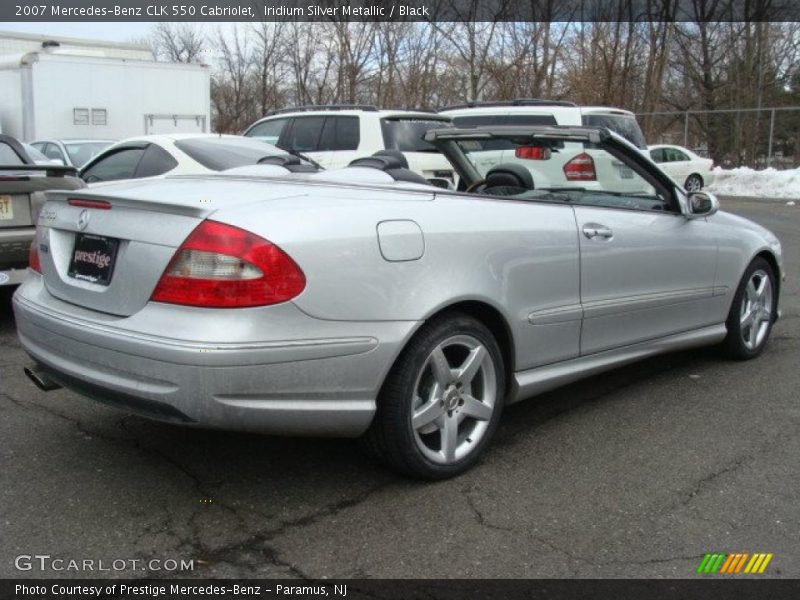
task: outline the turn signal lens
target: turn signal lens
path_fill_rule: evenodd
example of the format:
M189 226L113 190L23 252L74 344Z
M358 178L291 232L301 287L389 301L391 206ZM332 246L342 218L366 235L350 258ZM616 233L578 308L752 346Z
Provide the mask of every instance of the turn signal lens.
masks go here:
M151 301L212 308L237 308L269 305L287 301L299 295L305 287L305 276L297 264L277 246L254 234L233 226L207 220L202 222L189 236L175 254L152 294Z

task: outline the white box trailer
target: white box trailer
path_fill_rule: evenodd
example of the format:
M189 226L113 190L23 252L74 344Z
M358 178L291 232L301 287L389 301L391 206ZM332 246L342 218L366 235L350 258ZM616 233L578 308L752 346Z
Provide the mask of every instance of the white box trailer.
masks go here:
M208 132L210 125L210 73L207 65L159 62L146 60L101 57L42 51L0 58L0 127L4 133L25 141L46 138L122 139L143 134Z

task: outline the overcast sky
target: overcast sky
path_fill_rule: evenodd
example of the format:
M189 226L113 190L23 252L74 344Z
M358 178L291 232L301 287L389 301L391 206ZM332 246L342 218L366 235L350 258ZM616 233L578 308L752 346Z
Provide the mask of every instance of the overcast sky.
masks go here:
M152 23L139 23L135 22L117 23L95 23L79 22L75 23L57 22L34 22L16 23L2 22L0 26L0 30L31 33L47 35L95 39L110 41L127 41L145 36L153 25Z
M0 31L14 31L46 35L94 39L109 41L125 42L140 39L148 35L155 23L145 22L104 22L100 23L82 22L69 23L63 22L32 22L18 23L0 22ZM230 24L224 23L193 23L195 27L213 32L221 25L224 29Z

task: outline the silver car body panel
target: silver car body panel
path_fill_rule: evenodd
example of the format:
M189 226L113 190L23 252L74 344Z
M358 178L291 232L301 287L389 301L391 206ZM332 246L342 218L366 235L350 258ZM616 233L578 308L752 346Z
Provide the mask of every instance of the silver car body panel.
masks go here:
M69 197L111 201L112 210L92 210L85 231L125 239L111 285L104 287L67 278L65 270L81 210L66 203L67 194L51 193L39 219L39 242L49 248L41 257L44 276L33 274L13 297L20 339L24 349L58 381L94 397L113 396L128 410L161 418L218 427L285 434L359 435L370 425L380 387L393 362L419 327L436 313L460 303L484 307L500 317L507 327L513 373L509 400L514 401L581 377L659 352L719 341L737 282L754 256L767 251L780 264L780 244L770 232L748 221L720 212L708 218L475 196L386 180L383 173L355 168L335 172L258 177L255 172L132 182L69 193ZM307 288L289 303L249 309L203 309L150 302L151 292L175 250L204 217L251 231L281 247L305 271ZM614 230L609 240L587 239L580 231L590 223ZM343 182L346 171L363 183Z
M58 382L70 387L75 379L102 390L112 398L117 396L131 401L122 404L132 412L154 417L152 406L165 404L177 410L168 420L278 434L359 436L368 426L375 411L375 399L386 371L418 322L359 323L326 321L311 318L290 303L261 308L219 312L211 319L201 308L186 312L183 307L151 302L134 316L121 318L79 308L55 298L47 291L42 276L32 275L13 299L22 346ZM140 407L132 398L144 400Z

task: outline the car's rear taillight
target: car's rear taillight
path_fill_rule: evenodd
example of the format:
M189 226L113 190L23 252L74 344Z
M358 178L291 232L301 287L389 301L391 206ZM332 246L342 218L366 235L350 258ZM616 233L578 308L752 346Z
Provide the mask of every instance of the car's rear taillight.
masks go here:
M285 302L299 295L305 287L305 276L297 264L277 246L254 234L236 227L213 221L205 220L195 229L178 249L154 290L150 300L167 303L214 308L232 308L262 306Z
M37 240L35 237L30 246L29 251L29 268L32 270L41 274L42 272L41 263L37 244Z
M550 159L551 155L550 149L542 146L518 146L515 150L515 157L519 159L536 160L546 160Z
M595 163L590 155L586 153L580 153L574 157L564 165L563 170L565 176L568 181L596 181Z

